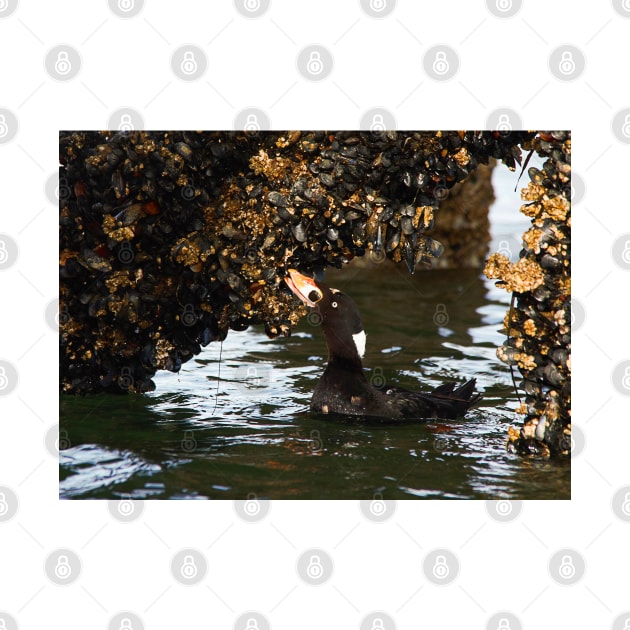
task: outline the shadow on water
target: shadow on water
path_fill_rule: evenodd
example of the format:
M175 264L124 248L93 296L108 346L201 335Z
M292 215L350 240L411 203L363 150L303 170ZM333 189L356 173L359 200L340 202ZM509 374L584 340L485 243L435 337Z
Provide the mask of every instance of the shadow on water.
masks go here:
M520 421L514 412L517 403L509 371L495 356L508 297L483 279L479 271L429 271L410 276L406 270L387 263L368 269L353 267L327 273L326 283L350 294L359 306L368 337L364 363L369 376L413 389L430 389L444 382L475 377L484 399L464 420L395 425L336 421L309 413L309 399L325 364L326 348L322 332L305 318L288 339L268 339L260 327L229 335L222 348L213 343L178 373L156 375L157 392L142 396L62 397L60 426L68 438L60 455L60 495L64 498L245 498L253 492L258 498L303 498L371 499L377 492L389 499L420 498L468 498L553 499L570 497L570 466L568 462L523 460L504 451L507 427Z

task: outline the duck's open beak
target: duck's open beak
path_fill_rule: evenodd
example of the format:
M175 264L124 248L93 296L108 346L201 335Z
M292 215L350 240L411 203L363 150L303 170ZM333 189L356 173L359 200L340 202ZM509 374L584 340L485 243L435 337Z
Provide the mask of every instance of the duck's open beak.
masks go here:
M303 275L293 269L288 269L288 276L284 278L285 282L296 296L308 306L315 307L316 303L312 301L308 297L314 289L321 297L321 291L317 286L315 282L312 278Z

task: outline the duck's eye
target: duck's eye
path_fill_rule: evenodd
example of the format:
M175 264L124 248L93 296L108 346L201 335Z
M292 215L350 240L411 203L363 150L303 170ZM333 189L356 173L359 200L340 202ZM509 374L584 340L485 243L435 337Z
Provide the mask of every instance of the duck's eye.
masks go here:
M331 304L331 305L333 308L337 308L338 305L336 301L333 301Z
M308 298L309 300L314 303L318 302L321 298L322 296L318 291L314 290L313 290L309 293Z

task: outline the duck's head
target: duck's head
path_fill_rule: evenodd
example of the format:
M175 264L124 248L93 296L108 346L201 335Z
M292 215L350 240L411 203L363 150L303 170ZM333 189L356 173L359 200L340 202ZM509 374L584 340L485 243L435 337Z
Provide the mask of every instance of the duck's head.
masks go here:
M329 361L336 358L350 360L359 359L363 357L365 350L366 333L364 332L358 308L355 302L346 294L304 275L293 269L289 269L285 281L293 293L305 304L316 311L320 317L322 327L326 336L329 353Z

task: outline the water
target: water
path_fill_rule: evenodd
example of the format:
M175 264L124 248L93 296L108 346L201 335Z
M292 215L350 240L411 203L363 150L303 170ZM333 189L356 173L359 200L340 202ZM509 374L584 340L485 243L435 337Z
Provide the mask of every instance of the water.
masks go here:
M527 499L570 498L570 466L568 462L527 460L505 452L507 427L520 424L510 370L496 358L495 349L504 339L498 332L510 298L477 270L419 272L410 277L404 265L382 264L369 269L350 268L327 272L327 283L352 295L359 307L368 337L364 364L370 376L413 389L429 389L449 380L462 381L474 376L484 399L463 421L438 421L400 425L335 421L308 412L310 397L325 364L326 348L322 332L304 318L291 337L269 340L260 326L229 334L223 345L211 344L177 374L156 374L156 392L140 396L61 397L59 422L71 445L60 453L60 497L65 498L185 498L244 499L253 493L260 499L370 499L378 492L388 499L422 498ZM526 221L518 212L518 195L513 192L517 176L499 166L494 177L496 200L491 213L494 247L507 246L516 256Z

